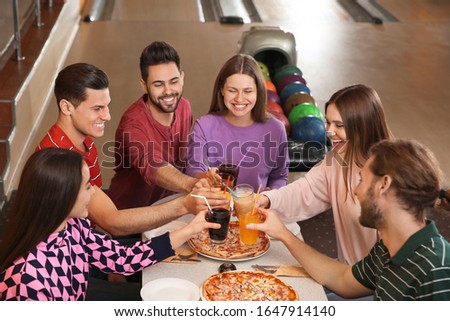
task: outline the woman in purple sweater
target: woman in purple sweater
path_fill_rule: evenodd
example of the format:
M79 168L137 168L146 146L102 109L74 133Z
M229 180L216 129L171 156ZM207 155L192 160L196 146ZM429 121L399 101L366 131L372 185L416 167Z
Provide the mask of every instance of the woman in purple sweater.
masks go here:
M188 159L187 174L192 176L201 177L208 170L208 166L217 167L223 163L239 164L238 184L245 183L252 185L256 191L261 183L262 190L269 188L279 188L287 184L288 178L288 163L287 136L283 123L266 112L267 92L264 77L255 59L249 55L237 54L229 59L220 70L215 82L211 104L208 114L198 119L193 126L188 152Z
M133 274L174 254L174 249L180 246L193 235L208 227L219 228L218 224L205 222L204 215L197 215L187 226L144 242L140 241L131 246L123 246L103 233L90 229L87 207L94 190L89 179L89 170L81 155L69 150L52 148L38 151L30 157L23 171L18 189L15 203L0 250L0 301L7 300L85 300L90 267L95 266L107 274L111 272L126 275Z

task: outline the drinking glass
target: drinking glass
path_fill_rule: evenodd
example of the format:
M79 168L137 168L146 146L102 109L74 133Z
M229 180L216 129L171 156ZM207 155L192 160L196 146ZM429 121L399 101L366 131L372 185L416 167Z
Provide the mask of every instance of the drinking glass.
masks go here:
M219 173L227 173L232 175L235 179L231 187L231 188L235 187L235 186L237 183L239 171L239 167L237 165L229 163L226 163L222 164L218 167Z
M211 210L213 211L208 211L206 218L208 222L218 223L222 226L218 229L214 229L210 228L209 231L210 242L213 244L220 244L225 242L227 237L230 218L230 210L223 208L215 208Z
M248 184L239 184L232 190L236 193L233 195L234 209L236 212L239 221L240 231L240 241L247 245L251 245L255 244L258 238L259 234L259 230L250 230L246 228L246 225L250 223L260 223L260 216L254 211L255 201L255 195L254 190L252 186Z

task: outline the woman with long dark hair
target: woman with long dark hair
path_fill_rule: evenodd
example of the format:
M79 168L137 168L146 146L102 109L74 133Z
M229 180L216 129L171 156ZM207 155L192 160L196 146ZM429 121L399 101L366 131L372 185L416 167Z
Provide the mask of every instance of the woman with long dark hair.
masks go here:
M25 165L20 181L15 202L0 250L0 300L85 300L90 267L95 266L106 273L132 274L175 254L174 249L180 246L193 235L208 227L217 228L221 225L206 222L203 214L197 215L187 226L144 242L139 241L131 246L123 246L103 233L91 229L88 214L88 205L94 190L91 184L88 167L79 153L65 149L50 148L38 151L31 156Z

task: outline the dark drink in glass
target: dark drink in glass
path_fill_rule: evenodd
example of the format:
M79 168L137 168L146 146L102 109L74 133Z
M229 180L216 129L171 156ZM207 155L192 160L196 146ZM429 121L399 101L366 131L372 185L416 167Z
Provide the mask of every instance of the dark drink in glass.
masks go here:
M227 236L230 218L230 211L226 209L222 208L216 208L211 211L208 211L207 217L207 221L221 224L221 228L217 229L209 229L209 235L211 243L216 244L220 244L225 242Z
M224 163L226 164L221 164L218 168L219 172L222 173L226 173L230 174L235 177L234 183L232 187L234 187L237 183L239 171L239 167L237 165L228 163Z

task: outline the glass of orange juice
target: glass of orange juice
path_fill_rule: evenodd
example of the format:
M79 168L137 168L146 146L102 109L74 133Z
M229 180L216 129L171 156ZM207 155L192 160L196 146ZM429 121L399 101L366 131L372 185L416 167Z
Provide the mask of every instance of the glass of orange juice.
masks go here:
M260 231L258 230L250 230L246 228L246 225L250 223L261 223L261 221L259 213L255 210L256 211L252 211L245 213L238 214L239 223L240 229L240 241L245 244L248 245L252 245L256 243L257 242Z

